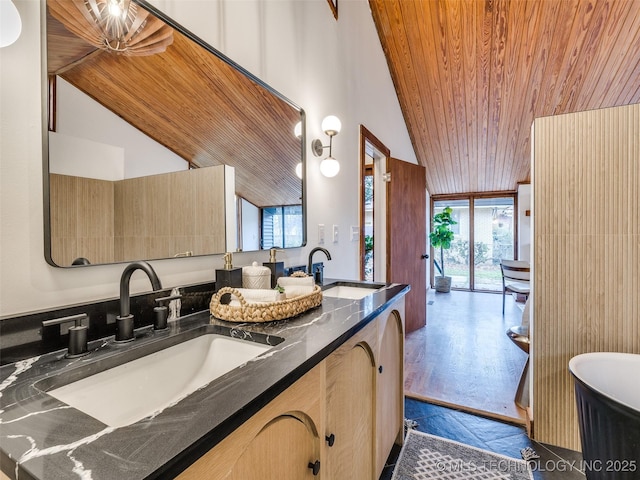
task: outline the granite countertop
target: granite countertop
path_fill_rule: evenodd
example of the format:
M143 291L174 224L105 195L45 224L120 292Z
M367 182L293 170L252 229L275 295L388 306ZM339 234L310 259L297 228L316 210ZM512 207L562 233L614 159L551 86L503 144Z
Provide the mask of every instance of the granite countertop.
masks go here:
M138 338L125 346L113 345L113 337L90 343L91 354L77 359L64 359L65 351L58 351L0 367L0 459L3 472L20 479L41 479L78 478L86 480L171 478L181 472L372 320L385 308L410 290L407 285L391 284L360 300L350 300L325 296L321 305L293 319L261 324L233 323L217 320L206 311L183 317L172 323L169 332L154 332L149 327L137 332ZM221 377L153 416L123 427L108 427L96 419L65 404L42 391L42 380L162 339L210 324L237 337L256 335L268 342L271 336L285 339L270 350ZM144 395L140 391L131 395Z

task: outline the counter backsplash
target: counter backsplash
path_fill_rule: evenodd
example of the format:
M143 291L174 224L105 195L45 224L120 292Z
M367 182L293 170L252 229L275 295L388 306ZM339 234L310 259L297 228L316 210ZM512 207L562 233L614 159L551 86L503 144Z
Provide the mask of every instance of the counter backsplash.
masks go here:
M89 319L88 341L91 341L110 336L115 334L115 320L119 312L119 298L90 303L79 304L0 319L0 366L65 348L68 344L68 333L59 326L42 327L43 321L79 314L86 313ZM215 289L215 282L204 283L179 287L181 295L181 316L208 309L210 301ZM158 292L151 292L131 296L131 311L135 319L135 329L153 324L154 316L155 299L164 296L168 296L173 288L168 288Z

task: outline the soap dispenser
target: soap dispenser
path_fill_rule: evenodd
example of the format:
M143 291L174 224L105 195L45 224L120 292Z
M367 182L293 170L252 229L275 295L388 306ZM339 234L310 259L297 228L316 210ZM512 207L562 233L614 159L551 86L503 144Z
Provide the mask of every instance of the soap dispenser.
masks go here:
M232 252L227 252L224 256L224 269L216 269L215 284L215 290L217 291L224 287L231 287L238 288L242 287L242 268L234 268L232 265Z
M269 262L263 262L263 266L268 267L271 271L271 288L275 288L277 283L277 279L284 276L284 262L277 262L276 257L277 248L270 248L270 257Z

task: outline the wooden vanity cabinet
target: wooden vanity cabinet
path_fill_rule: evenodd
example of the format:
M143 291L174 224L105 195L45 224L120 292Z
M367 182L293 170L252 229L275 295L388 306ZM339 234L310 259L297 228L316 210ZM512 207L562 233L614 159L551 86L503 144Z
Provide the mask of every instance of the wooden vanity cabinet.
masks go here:
M325 380L325 364L323 361L302 377L176 478L183 480L216 480L220 479L247 480L298 480L319 478L313 471L312 466L321 466L320 459L322 446L319 434L322 421Z
M232 480L299 480L308 479L345 480L378 479L394 442L401 444L403 437L403 331L404 299L395 302L370 323L297 381L181 474L178 478L182 480L223 479Z
M376 406L375 436L376 444L376 480L380 475L394 443L401 445L403 440L404 414L404 331L404 302L399 302L393 310L384 312L378 319L378 342L379 348L377 357Z
M326 407L324 479L373 479L374 464L373 460L374 418L376 369L374 355L377 339L377 323L373 322L338 349L326 359Z

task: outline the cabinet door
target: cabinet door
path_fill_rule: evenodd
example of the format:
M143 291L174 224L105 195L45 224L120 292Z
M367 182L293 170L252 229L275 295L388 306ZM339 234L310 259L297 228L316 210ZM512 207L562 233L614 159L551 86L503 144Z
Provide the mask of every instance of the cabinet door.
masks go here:
M322 447L319 432L323 431L322 426L324 409L322 403L325 386L325 364L324 360L268 404L178 476L178 480L249 480L253 479L296 480L317 478L308 466L319 461Z
M403 385L403 326L400 313L394 309L386 318L381 317L379 327L381 333L379 346L377 383L376 390L377 401L376 414L376 456L377 476L381 474L386 460L395 442L401 445L403 430L404 402Z
M237 461L228 478L230 480L296 480L317 478L309 465L319 461L317 439L306 424L295 416L283 415L272 420L251 442Z
M323 479L372 479L374 466L373 459L373 410L375 367L371 352L366 344L358 344L347 349L342 348L327 359L326 394L326 424L325 445L326 459Z

